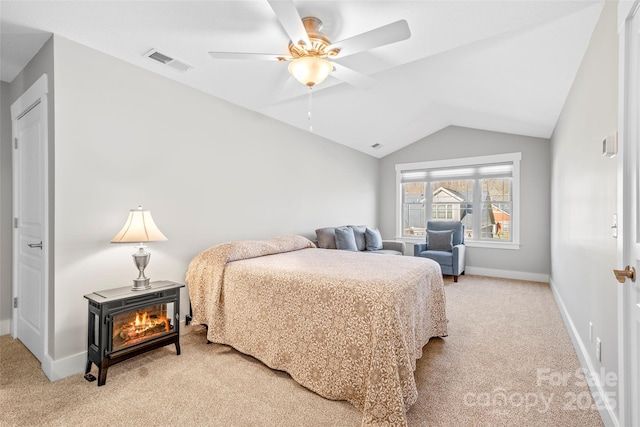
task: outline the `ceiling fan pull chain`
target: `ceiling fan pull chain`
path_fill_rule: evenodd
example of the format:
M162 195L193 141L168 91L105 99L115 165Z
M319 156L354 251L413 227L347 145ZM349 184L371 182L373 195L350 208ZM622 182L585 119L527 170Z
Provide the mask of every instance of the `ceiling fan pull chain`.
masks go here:
M308 112L309 130L311 132L313 132L312 117L312 86L309 87L308 100Z

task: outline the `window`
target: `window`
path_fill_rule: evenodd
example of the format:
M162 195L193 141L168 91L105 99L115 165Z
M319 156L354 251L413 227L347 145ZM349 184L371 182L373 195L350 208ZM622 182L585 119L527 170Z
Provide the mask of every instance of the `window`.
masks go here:
M518 222L519 208L519 170L521 153L509 154L396 165L397 186L399 194L398 201L397 229L398 236L408 238L425 236L427 219L434 221L461 220L465 226L465 242L471 246L493 246L517 248L519 244Z

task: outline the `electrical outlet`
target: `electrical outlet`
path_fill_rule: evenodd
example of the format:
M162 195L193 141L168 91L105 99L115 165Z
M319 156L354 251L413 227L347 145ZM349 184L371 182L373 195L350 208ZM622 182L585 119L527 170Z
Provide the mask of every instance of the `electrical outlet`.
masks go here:
M592 322L589 322L589 339L592 344L593 341L593 326Z
M596 338L596 356L598 361L601 361L601 340L598 338Z

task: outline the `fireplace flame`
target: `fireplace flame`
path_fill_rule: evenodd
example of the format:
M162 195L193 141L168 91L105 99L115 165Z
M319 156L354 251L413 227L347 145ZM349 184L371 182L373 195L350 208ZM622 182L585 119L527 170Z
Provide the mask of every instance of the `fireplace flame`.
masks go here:
M136 311L135 319L123 325L117 333L117 334L124 343L134 343L141 339L151 336L170 331L170 323L168 318L163 316L161 317L152 316L145 312L141 313Z
M112 344L115 351L125 347L136 344L141 342L172 331L173 327L171 318L167 316L167 312L166 305L156 305L142 308L135 311L133 310L116 315L113 326Z
M145 331L150 328L153 328L160 324L165 324L168 319L164 317L157 318L153 318L149 316L147 312L142 313L136 312L135 320L130 323L130 326L137 332Z
M135 320L132 324L132 325L137 326L145 326L149 323L151 323L146 319L148 319L148 315L146 311L140 317L140 313L136 312L136 316Z

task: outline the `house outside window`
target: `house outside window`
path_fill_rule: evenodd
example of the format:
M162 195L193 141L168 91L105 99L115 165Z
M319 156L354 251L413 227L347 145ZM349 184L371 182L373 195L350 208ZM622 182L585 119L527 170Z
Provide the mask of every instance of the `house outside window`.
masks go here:
M395 165L398 192L397 223L397 237L409 240L423 240L426 233L426 225L427 219L434 221L461 220L465 227L465 243L470 246L499 247L514 249L519 247L519 231L518 227L519 207L519 173L521 153L508 154Z

